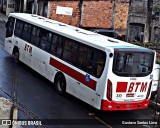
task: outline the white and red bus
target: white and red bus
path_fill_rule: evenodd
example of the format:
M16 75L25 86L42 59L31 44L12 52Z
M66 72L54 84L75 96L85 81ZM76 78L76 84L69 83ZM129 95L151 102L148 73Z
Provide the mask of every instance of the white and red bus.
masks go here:
M62 23L36 15L20 13L12 13L9 17L6 27L5 50L12 55L13 55L16 62L21 61L54 83L56 91L60 94L68 93L78 98L96 108L100 110L114 111L117 110L131 110L148 108L152 87L153 69L155 61L155 52L149 49L134 45L125 42L88 31Z

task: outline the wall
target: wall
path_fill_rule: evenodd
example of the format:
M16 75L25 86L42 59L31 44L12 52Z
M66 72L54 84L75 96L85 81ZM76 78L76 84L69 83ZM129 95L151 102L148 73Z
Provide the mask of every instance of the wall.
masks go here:
M82 4L80 1L81 0L70 0L68 1L60 0L58 1L49 1L50 14L49 12L49 18L63 22L69 24L79 27L88 28L100 28L113 29L123 31L121 30L126 31L127 25L128 16L129 0L97 0L83 0ZM61 15L57 15L56 12L56 7L58 6L69 7L73 8L73 14L72 18L69 16Z
M143 42L143 35L144 29L146 22L146 17L147 5L147 1L145 0L140 0L142 1L136 0L132 0L130 5L129 14L129 18L127 19L129 19L128 23L129 21L128 29L129 27L127 37L129 42Z
M114 28L115 30L119 30L122 31L122 35L125 35L126 34L127 24L128 18L129 4L129 0L117 0L115 6L116 6L115 8L115 12L114 17L115 15L114 20Z
M152 17L153 19L152 18L151 31L151 41L154 42L160 42L160 0L154 0L153 2L152 13Z
M80 13L79 6L79 1L77 0L73 1L50 1L49 3L50 9L50 13L49 18L60 21L61 22L73 25L74 26L79 26L79 17ZM57 6L68 7L73 8L73 14L71 18L71 16L63 15L57 15L56 12L56 8Z
M15 0L7 0L6 14L7 15L8 15L13 12L15 11Z
M131 35L130 32L134 31L132 30L138 27L139 26L145 26L146 22L146 18L147 4L148 0L132 0L131 2L129 14L129 25L128 29L129 27L128 34L128 41L132 42L133 41L134 41L132 37L136 37L137 33L139 35L138 39L141 36L138 31L132 34L134 35ZM160 42L160 0L153 0L152 15L151 19L152 18L151 22L149 35L150 37L149 41L154 42ZM141 33L145 31L144 30L142 27L141 31L142 29ZM135 24L135 28L133 28L133 22ZM139 40L137 41L143 42L143 40ZM132 27L129 26L131 26L132 24Z
M84 1L83 6L82 24L82 27L86 27L101 28L111 28L112 26L112 18L113 8L114 2L108 1Z

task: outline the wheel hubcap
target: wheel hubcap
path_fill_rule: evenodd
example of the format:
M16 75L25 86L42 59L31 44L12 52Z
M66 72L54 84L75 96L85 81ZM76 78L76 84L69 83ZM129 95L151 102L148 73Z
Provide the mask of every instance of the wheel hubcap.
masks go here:
M63 91L63 86L64 86L63 82L59 81L57 83L57 87L59 91Z
M19 54L17 52L14 54L14 58L17 60L19 58Z

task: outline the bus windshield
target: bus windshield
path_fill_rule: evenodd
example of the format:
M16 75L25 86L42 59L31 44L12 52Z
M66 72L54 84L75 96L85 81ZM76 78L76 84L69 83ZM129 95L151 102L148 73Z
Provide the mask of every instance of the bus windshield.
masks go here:
M152 71L153 67L154 53L155 52L143 52L139 51L141 52L129 51L115 51L114 58L113 69L113 73L114 73L119 76L138 77L136 76L139 76L140 77L149 75Z

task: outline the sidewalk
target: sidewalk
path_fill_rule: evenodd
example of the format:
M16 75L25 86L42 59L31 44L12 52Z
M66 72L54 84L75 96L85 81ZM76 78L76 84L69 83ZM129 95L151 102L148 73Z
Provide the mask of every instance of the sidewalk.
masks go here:
M7 22L8 18L9 17L1 13L0 14L0 21L4 21Z

